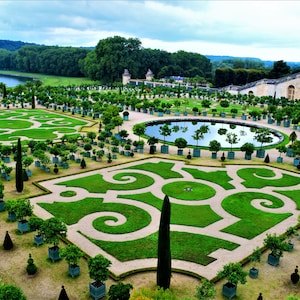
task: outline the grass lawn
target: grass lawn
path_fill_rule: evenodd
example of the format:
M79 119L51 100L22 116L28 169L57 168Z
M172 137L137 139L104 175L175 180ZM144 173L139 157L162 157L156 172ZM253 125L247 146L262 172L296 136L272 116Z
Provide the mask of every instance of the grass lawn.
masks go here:
M28 77L32 77L36 79L38 79L42 81L44 85L55 86L65 86L74 85L79 86L85 84L91 84L89 85L97 84L97 82L89 80L89 79L81 77L70 77L46 75L34 73L28 73L16 71L7 71L1 70L0 73L6 75L14 75Z
M223 229L222 231L249 239L251 239L277 224L293 214L287 213L271 213L262 211L252 206L251 203L252 200L257 199L261 200L261 205L268 208L279 208L283 206L284 202L280 199L271 195L263 193L251 192L246 192L242 193L237 193L229 196L225 198L222 202L222 206L226 211L235 216L241 219L241 220ZM268 204L262 200L269 200L273 204Z
M109 190L131 190L144 188L149 186L154 183L154 179L149 176L143 174L135 173L123 172L116 174L113 178L116 180L122 181L125 183L120 184L108 182L104 180L102 174L97 174L77 179L65 181L58 183L58 185L64 185L68 187L80 187L85 189L91 193L105 193ZM128 182L132 178L136 179L132 182Z
M147 163L139 164L139 165L126 168L127 169L137 169L146 171L151 172L162 177L164 179L177 178L181 178L184 176L183 175L177 172L172 170L175 164L174 163L159 161L161 162L153 163Z
M191 181L178 181L166 184L162 187L162 191L167 195L177 199L186 200L191 200L195 201L208 199L214 196L216 192L215 191L214 189L209 186L205 184L200 183Z
M88 122L62 115L42 110L33 110L20 109L16 110L0 110L0 128L3 128L0 133L0 141L9 141L14 142L20 137L25 137L31 139L48 140L46 139L52 140L57 138L59 134L77 134L77 129L88 124Z
M300 183L300 178L296 176L294 176L287 174L282 174L282 178L276 179L272 179L272 177L276 174L272 170L264 168L244 168L246 169L242 169L238 170L238 175L245 181L241 183L246 187L249 188L262 188L268 186L281 187L288 186L292 186L296 185Z
M209 256L209 253L221 248L232 250L239 246L234 243L227 241L207 236L189 233L171 231L170 235L172 259L179 259L197 263L205 266L215 260L215 259ZM94 240L89 238L91 240L96 244L109 253L110 253L120 261L127 261L139 258L157 258L157 244L158 234L154 233L144 238L138 240L121 242L111 242Z
M228 182L232 180L232 178L228 176L226 171L215 171L207 172L192 168L183 168L183 170L189 173L196 179L200 179L215 183L221 186L226 190L234 189L233 185Z

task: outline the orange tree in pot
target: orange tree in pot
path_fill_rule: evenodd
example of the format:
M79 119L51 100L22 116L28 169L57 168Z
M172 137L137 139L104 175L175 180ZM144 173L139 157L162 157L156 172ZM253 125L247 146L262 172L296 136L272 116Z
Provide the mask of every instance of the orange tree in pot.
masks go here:
M111 264L111 262L102 255L100 254L99 254L94 257L88 259L88 264L89 274L90 278L94 280L94 282L90 283L89 284L89 288L90 294L94 299L98 299L104 297L106 294L106 286L105 282L108 278L108 269Z

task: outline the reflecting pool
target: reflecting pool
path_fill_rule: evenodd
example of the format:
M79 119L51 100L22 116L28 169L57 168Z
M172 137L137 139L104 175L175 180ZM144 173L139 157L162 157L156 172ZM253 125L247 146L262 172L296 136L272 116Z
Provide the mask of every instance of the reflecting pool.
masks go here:
M171 131L171 135L165 137L165 142L174 142L177 138L182 137L187 141L188 145L197 145L197 141L192 137L201 126L206 125L208 126L208 132L204 134L203 139L198 140L198 146L208 147L211 140L216 140L220 143L222 148L230 148L231 146L226 140L228 132L237 134L239 140L237 144L233 144L233 148L240 148L245 142L253 143L258 148L261 144L254 139L256 128L260 128L263 126L254 126L251 124L241 122L227 121L208 119L171 119L169 120L163 120L153 121L146 123L146 127L145 134L150 137L154 136L160 140L164 140L164 136L160 134L160 127L167 123ZM283 141L283 136L277 131L270 129L273 140L271 143L264 143L263 146L274 145Z

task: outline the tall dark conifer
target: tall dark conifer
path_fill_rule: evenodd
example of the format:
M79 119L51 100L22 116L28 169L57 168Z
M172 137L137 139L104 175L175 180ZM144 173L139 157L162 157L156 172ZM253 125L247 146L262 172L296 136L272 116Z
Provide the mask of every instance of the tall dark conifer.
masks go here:
M16 163L16 188L17 192L21 193L23 190L24 185L23 182L23 176L22 159L22 155L21 142L19 137L17 146Z
M170 207L169 197L166 195L163 203L160 222L158 240L158 252L157 275L157 285L164 289L168 289L170 285L171 273L171 261L170 238L170 216L171 212Z

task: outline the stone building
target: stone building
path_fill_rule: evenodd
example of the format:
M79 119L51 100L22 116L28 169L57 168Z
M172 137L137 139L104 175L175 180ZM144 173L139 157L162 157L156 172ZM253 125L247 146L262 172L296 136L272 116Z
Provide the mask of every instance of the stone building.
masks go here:
M277 79L264 79L260 80L241 86L237 86L231 85L224 88L221 90L225 90L232 94L240 94L245 95L243 94L258 96L258 97L265 96L272 96L276 95L276 98L284 97L288 99L300 99L300 73L297 73Z

